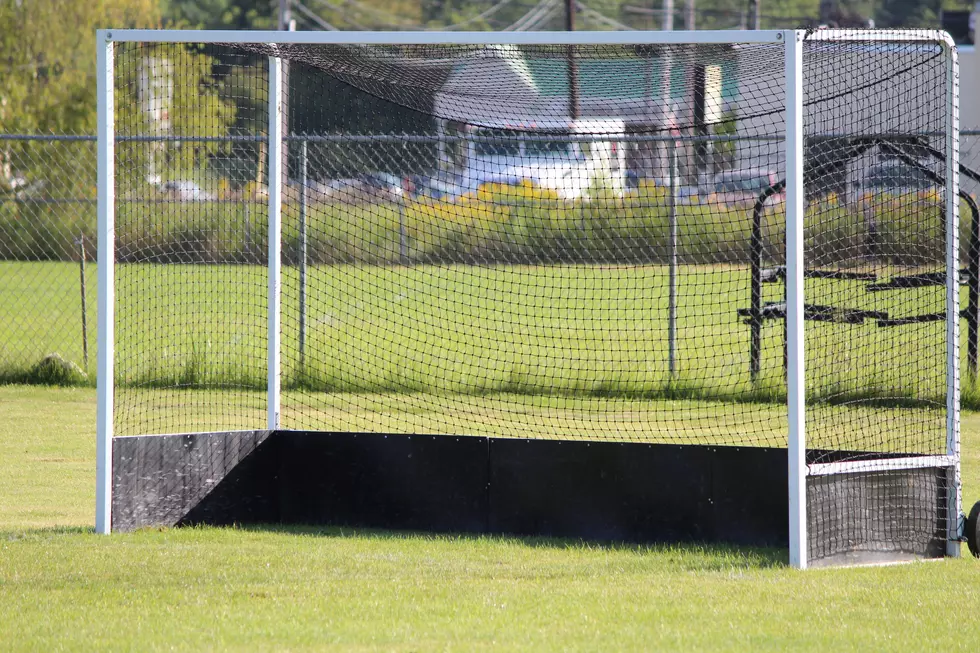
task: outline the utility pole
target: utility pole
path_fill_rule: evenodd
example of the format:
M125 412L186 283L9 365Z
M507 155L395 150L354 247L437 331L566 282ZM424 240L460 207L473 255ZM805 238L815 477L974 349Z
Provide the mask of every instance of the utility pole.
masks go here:
M283 136L289 136L288 123L289 89L289 65L288 61L282 61L282 84L283 88L282 97L282 101L284 106L283 115ZM290 0L278 0L278 18L277 23L279 31L290 31L295 29L295 23L291 20Z
M579 116L579 108L578 85L576 54L573 45L567 45L568 70L569 86L569 115L572 120L576 120ZM575 30L575 0L565 0L565 29L570 32Z
M819 24L824 25L830 25L835 22L833 20L833 15L835 7L835 3L834 0L819 0Z
M685 15L684 26L685 30L696 30L695 9L695 0L686 0L685 9Z
M282 107L281 132L284 138L282 145L282 154L284 163L282 167L283 177L282 182L284 190L288 188L287 182L289 174L289 142L288 138L290 134L289 121L290 91L290 66L288 60L283 60L281 67L281 97ZM278 18L277 23L279 31L295 31L295 21L291 19L290 0L278 0ZM305 193L305 187L301 191Z
M751 30L759 30L761 21L760 10L760 0L749 0L750 13L749 22Z
M672 85L673 53L672 46L668 45L661 48L662 70L660 109L659 121L661 130L672 130L674 122L672 96ZM671 164L676 162L677 142L666 142L655 145L659 164L669 175L672 189L676 184L676 166ZM674 0L663 0L662 31L674 31ZM643 144L644 148L650 145Z

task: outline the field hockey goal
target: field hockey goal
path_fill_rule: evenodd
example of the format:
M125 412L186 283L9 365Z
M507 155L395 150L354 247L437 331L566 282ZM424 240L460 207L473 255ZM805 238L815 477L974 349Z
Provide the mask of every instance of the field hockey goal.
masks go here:
M785 547L794 567L956 556L966 530L959 493L960 320L965 319L970 342L965 388L975 389L977 317L980 313L976 203L959 192L956 54L946 34L929 31L804 31L543 33L314 33L105 30L98 33L99 195L98 532L193 523L289 523L537 535L627 541L695 541ZM959 223L961 201L974 219Z

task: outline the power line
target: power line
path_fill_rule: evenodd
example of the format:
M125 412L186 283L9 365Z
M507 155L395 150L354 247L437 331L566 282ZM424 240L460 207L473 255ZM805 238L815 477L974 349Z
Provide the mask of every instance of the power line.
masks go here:
M612 27L618 30L624 30L633 31L633 28L601 13L589 7L579 0L575 0L575 7L583 12L587 16L591 17L601 23Z
M552 19L559 9L557 1L556 3L546 9L542 14L523 26L519 31L530 31L538 28Z
M553 0L539 0L538 4L537 4L524 14L516 21L502 30L505 31L517 31L533 17L531 16L536 16L540 13L541 9L547 7Z
M448 25L443 27L429 28L425 28L431 30L451 30L489 17L512 2L514 0L502 0L502 1L492 5L491 7L477 15L454 24Z
M307 20L311 21L323 29L330 31L341 31L337 27L329 23L303 4L297 0L292 0L291 5L307 18Z
M541 7L546 5L551 0L539 0L538 4L537 4L519 18L513 23L503 28L502 31L513 31L518 29L527 21L529 16L539 10Z
M357 29L367 31L367 27L350 17L345 9L326 0L312 0L315 2L327 8L340 14L341 18L346 22Z
M527 31L538 25L549 18L556 8L557 0L539 0L541 1L520 18L509 26L505 27L503 31Z

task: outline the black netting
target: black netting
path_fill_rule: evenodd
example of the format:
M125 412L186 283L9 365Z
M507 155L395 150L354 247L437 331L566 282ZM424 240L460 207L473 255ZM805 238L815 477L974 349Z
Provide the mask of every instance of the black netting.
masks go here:
M268 109L267 59L204 46L118 44L115 52L116 204L116 399L115 426L117 435L264 428L267 348L268 238L266 138Z
M286 64L282 258L282 428L327 431L443 434L785 447L787 443L785 360L785 47L777 45L540 46L127 45L117 47L117 433L128 434L261 428L265 424L268 170L267 55L280 56ZM946 453L945 213L949 56L937 43L813 40L804 45L806 389L809 463ZM866 514L850 511L825 475L810 515ZM828 518L816 532L860 533ZM928 504L935 488L923 483L919 503Z
M856 41L844 44L809 40L804 46L806 77L806 267L805 302L812 312L828 306L830 318L806 321L807 442L810 447L832 450L812 462L861 458L869 455L945 455L947 450L946 231L947 136L951 126L948 53L939 44ZM921 542L932 543L940 532L940 551L946 526L945 492L937 492L935 482L918 482L919 477L935 479L934 468L915 473L884 470L891 459L866 473L822 476L809 496L811 558L818 559L848 551L922 551ZM963 254L967 253L969 238L963 238ZM835 278L823 272L847 273Z
M92 383L95 371L96 315L94 258L96 254L95 137L78 135L20 135L0 134L0 312L4 316L0 323L0 383Z
M926 468L884 471L874 471L809 477L807 484L808 557L815 564L863 564L910 560L919 557L942 557L946 552L949 488L946 470Z
M569 46L283 48L302 84L290 86L291 131L315 136L305 144L306 179L313 198L287 206L296 215L305 210L307 276L304 350L287 325L284 335L284 368L297 386L282 414L285 428L475 434L529 437L764 444L785 444L784 409L778 363L753 384L748 363L748 329L738 311L747 305L752 199L779 176L782 159L782 45L661 47ZM393 113L416 134L372 139L355 135L384 131ZM299 274L286 276L283 299L299 323ZM290 143L291 178L302 177L303 142ZM288 232L283 238L287 261L296 249ZM671 260L676 264L671 299Z

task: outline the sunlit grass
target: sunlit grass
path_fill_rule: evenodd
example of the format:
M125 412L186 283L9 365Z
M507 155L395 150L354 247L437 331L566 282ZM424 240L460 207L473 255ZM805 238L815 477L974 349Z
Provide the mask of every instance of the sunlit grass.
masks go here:
M785 566L786 551L694 545L674 546L606 545L548 539L413 534L330 528L198 528L149 530L106 537L91 534L94 509L94 390L0 386L0 633L4 650L349 650L503 650L908 651L938 647L958 651L980 605L977 561L969 559L876 568L796 572ZM967 506L980 497L980 416L967 412L963 418L963 482ZM391 397L366 398L363 410L387 410Z

